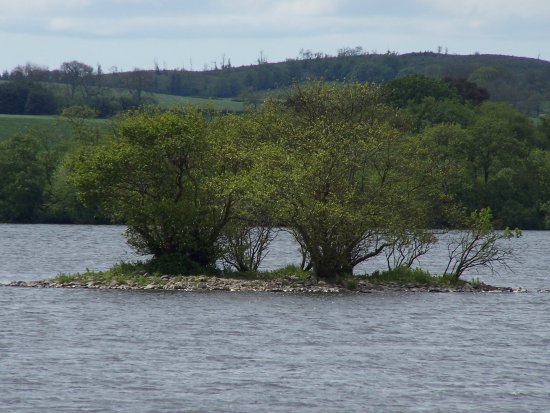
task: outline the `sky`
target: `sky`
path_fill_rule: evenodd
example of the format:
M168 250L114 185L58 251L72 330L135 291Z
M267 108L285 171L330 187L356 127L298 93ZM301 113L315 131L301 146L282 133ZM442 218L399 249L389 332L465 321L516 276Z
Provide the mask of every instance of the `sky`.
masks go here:
M12 70L15 66L31 63L54 69L66 61L77 60L93 66L100 64L104 71L162 68L196 70L218 66L229 60L233 66L254 64L260 59L275 62L298 57L301 49L335 55L340 48L361 46L364 51L383 53L389 51L401 53L442 50L454 54L488 53L521 56L550 60L550 0L232 0L0 0L0 70Z

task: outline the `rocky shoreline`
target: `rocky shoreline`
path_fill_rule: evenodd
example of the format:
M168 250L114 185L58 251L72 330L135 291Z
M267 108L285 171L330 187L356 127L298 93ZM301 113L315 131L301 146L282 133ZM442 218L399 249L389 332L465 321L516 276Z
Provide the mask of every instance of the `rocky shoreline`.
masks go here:
M59 282L55 280L27 281L15 281L3 285L11 287L46 288L113 289L118 290L175 290L191 292L206 291L262 292L291 293L371 293L392 291L396 292L431 293L447 293L454 292L458 293L477 292L526 292L523 288L515 289L508 287L497 287L481 283L452 286L409 284L401 284L392 282L372 283L367 280L359 280L351 286L331 285L323 281L315 282L292 277L273 280L253 280L200 276L173 277L164 276L147 283L140 283L130 280L125 280L124 282L112 281L108 283L89 280L76 280L65 282Z

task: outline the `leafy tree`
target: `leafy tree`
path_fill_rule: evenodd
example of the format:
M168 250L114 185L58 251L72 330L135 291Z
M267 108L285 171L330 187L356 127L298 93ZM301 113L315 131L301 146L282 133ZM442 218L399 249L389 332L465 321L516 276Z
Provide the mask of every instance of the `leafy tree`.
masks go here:
M46 179L44 171L39 158L40 144L36 139L28 136L17 136L0 142L0 222L30 222L34 218L42 203L43 189Z
M263 120L269 126L261 130L264 142L258 149L264 162L256 171L258 180L273 202L276 220L289 228L306 250L316 277L332 280L340 274L350 274L356 265L380 253L389 245L384 239L386 234L429 225L428 204L437 197L436 181L438 176L438 169L429 156L417 143L406 139L400 128L401 121L395 111L383 104L377 89L358 83L338 84L315 81L294 87L284 104L268 103L262 112Z
M472 102L478 105L485 101L489 99L490 95L488 91L484 88L480 87L475 83L467 80L463 78L452 78L448 77L443 80L452 86L457 92L460 97L465 101Z
M458 87L450 81L443 81L420 75L412 75L392 80L382 87L382 92L387 103L395 107L405 109L412 122L414 131L419 132L425 128L439 123L454 123L466 126L471 123L474 113L459 93Z
M25 114L25 105L27 100L28 90L26 83L20 82L8 82L10 83L0 84L0 113L7 114Z
M532 228L543 228L543 214L537 206L543 203L547 192L545 182L547 174L544 167L546 163L537 148L540 144L532 125L524 116L507 105L486 102L477 108L470 125L457 125L439 124L424 130L421 137L432 149L447 172L443 191L450 197L462 203L469 212L483 208L490 207L494 214L496 223L500 226L516 226Z
M476 173L481 179L482 185L486 186L489 182L491 175L495 173L499 168L511 165L514 159L521 155L525 156L527 152L526 144L519 139L515 129L511 123L511 117L516 113L513 109L506 105L493 103L486 103L481 106L474 123L471 128L471 141L467 148L468 153L468 157L471 161Z
M61 114L61 116L69 118L87 119L96 118L98 113L92 108L88 106L84 105L74 105L64 109Z
M78 198L77 193L77 189L71 178L70 159L73 153L68 153L65 160L60 161L56 166L51 178L51 184L46 186L43 203L40 209L39 221L41 222L71 224L107 224L111 221L101 210L97 202L90 202L86 207Z
M58 107L57 109L58 103L55 97L52 92L48 90L43 87L35 87L30 89L26 99L24 113L32 115L51 115L57 113Z
M231 179L240 167L236 158L230 158L230 154L239 155L223 145L231 146L222 133L209 133L209 126L203 114L192 108L163 111L152 107L127 113L119 119L116 129L116 137L109 143L84 154L73 164L75 181L84 200L89 203L99 200L105 211L113 220L127 222L129 243L141 252L153 254L157 260L172 255L184 266L194 264L205 266L213 265L218 256L216 244L222 230L231 217L237 198L235 186L231 184Z
M18 65L11 71L11 75L12 79L25 79L36 82L47 81L49 80L49 71L47 67L39 65L32 63L27 63L24 65Z
M547 229L545 219L547 213L545 204L550 197L550 154L535 148L526 156L515 160L512 167L506 167L501 169L493 176L487 189L487 195L491 208L494 212L495 222L500 226L505 226L535 229Z
M50 90L39 84L25 79L21 79L0 85L0 113L11 114L51 115L57 112L58 103L54 95Z
M418 132L429 126L440 124L456 124L464 126L468 126L473 122L474 116L474 112L467 106L456 99L449 99L437 100L433 97L429 96L424 98L421 102L414 104L409 104L405 112L412 118L414 130Z
M63 77L65 81L69 84L70 88L70 98L74 100L76 91L79 87L83 87L91 80L93 72L93 67L81 62L75 61L71 61L62 63L60 69L64 76Z
M225 158L225 168L233 174L219 184L223 186L230 186L234 193L234 209L218 240L222 261L240 271L256 271L260 265L266 253L278 230L276 229L272 203L268 193L250 172L255 166L264 167L265 163L258 148L262 136L266 133L270 125L264 125L259 120L260 115L254 111L239 115L228 115L215 118L212 124L211 131L217 143L220 156Z
M391 105L400 108L404 108L412 104L418 104L427 97L431 97L438 101L448 99L456 99L458 96L456 90L449 83L421 75L410 75L403 77L397 78L389 82L382 87L382 92L384 96L384 100Z

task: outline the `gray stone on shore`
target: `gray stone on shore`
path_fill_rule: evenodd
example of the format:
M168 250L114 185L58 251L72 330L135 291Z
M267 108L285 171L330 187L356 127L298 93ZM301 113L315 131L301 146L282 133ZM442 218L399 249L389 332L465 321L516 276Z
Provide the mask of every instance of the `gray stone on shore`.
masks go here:
M139 284L130 279L126 282L111 281L107 284L89 280L75 281L64 283L58 283L53 280L31 281L15 281L4 285L14 287L50 288L118 289L123 290L164 290L197 291L269 292L286 293L371 293L392 291L397 292L426 293L448 293L453 292L457 293L476 292L526 292L525 288L514 289L507 287L495 287L481 283L473 285L469 283L455 286L422 285L411 283L405 285L389 282L380 284L371 282L367 279L358 278L357 285L351 290L341 286L331 285L323 281L315 282L310 279L305 280L295 277L273 280L251 280L217 277L195 276L179 276L175 277L163 276L152 280L146 284Z

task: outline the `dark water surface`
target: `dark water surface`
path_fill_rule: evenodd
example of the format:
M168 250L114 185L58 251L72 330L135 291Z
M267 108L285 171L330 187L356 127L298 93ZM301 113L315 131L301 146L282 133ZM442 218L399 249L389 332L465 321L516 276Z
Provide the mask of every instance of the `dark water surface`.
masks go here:
M380 293L360 295L289 295L265 293L206 293L0 288L0 412L328 412L550 412L550 294L536 291L550 287L550 232L528 232L520 241L521 261L499 276L481 273L475 275L490 283L528 287L529 293L501 294L448 294ZM40 278L62 272L105 268L130 254L121 237L122 227L39 227L36 232L43 240L32 240L32 226L21 230L26 240L16 237L17 226L0 226L0 281ZM288 250L288 240L282 239L267 263L296 259ZM441 265L437 254L431 266ZM79 255L90 262L78 262Z

